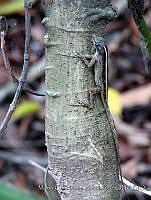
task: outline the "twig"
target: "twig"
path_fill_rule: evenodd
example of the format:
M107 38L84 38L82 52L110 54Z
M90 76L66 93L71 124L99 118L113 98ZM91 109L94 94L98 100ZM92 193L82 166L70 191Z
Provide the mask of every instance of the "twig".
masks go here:
M48 165L46 169L38 164L31 160L27 161L30 163L28 164L32 164L31 165L36 167L45 173L44 181L45 183L45 192L48 198L48 200L51 200L51 198L47 188L48 188L47 181L47 174L51 172L50 171ZM50 175L52 176L51 173ZM52 188L53 190L53 187Z
M0 138L3 135L4 131L7 127L7 125L12 115L16 108L16 106L20 97L21 93L23 89L23 87L27 79L27 74L29 66L29 62L30 56L29 52L30 48L31 32L31 19L30 10L32 7L32 1L30 0L26 0L24 1L25 13L25 45L24 58L24 62L22 71L18 86L16 90L16 92L13 100L9 107L9 108L1 125L0 130Z
M149 54L151 57L151 35L148 27L145 21L144 17L143 16L141 22L140 20L141 33L144 38L145 38L147 47L148 49Z
M23 88L24 91L37 96L45 96L45 94L43 93L38 92L31 89L26 86Z
M8 27L6 19L4 16L2 16L0 17L1 31L0 29L1 33L1 48L4 62L5 66L6 69L13 81L15 83L19 84L19 81L18 80L13 73L13 71L12 71L8 56L6 45L5 38L7 31L8 28L6 27ZM23 90L31 94L39 96L45 96L45 94L39 93L38 93L35 91L31 89L26 85L25 84Z
M32 160L28 160L28 163L33 166L39 169L45 173L46 171L46 169Z
M9 148L17 149L21 147L23 148L21 149L28 149L28 150L39 147L43 147L43 143L42 139L36 140L35 142L33 141L28 140L21 142L16 140L10 139L12 140L5 140L1 139L0 142L0 148L11 149Z
M49 190L47 189L48 187L48 182L47 184L48 180L47 181L48 177L49 168L48 165L45 173L44 181L45 183L45 193L47 196L48 200L51 200L51 195L50 197Z
M42 165L46 165L47 163L48 162L46 157L40 158L36 156L33 154L30 153L32 152L27 152L25 156L25 152L18 154L4 151L0 151L0 158L8 161L12 163L18 164L21 165L21 164L23 165L27 165L28 163L29 157L35 161L36 162L40 163Z
M148 191L143 188L139 186L137 186L130 182L124 178L122 176L122 180L124 183L125 184L134 190L141 192L150 196L151 196L151 191ZM120 179L121 181L121 176Z
M144 14L144 0L129 0L128 2L128 6L132 12L133 16L133 17L138 28L142 35L145 39L146 41L146 45L148 49L149 54L151 57L151 36L149 28L148 28L144 18L143 16Z
M18 81L14 75L12 71L8 57L7 51L6 47L5 36L7 32L8 27L6 19L4 16L1 16L0 19L1 27L1 31L0 29L1 33L1 48L4 61L5 67L7 71L11 77L13 81L13 82L18 83Z
M47 168L44 168L35 162L31 160L29 160L28 163L31 164L31 165L36 167L43 171L45 174L44 180L45 184L45 192L49 200L54 199L61 200L61 198L59 194L57 189L57 185L56 181L57 177L55 179L55 177L49 169L48 165Z
M124 183L126 185L134 190L141 192L150 196L151 196L151 191L148 191L143 188L139 186L137 186L127 180L119 175L120 182L122 180ZM30 162L28 163L38 168L44 172L45 172L45 174L48 169L48 173L52 176L52 174L48 168L46 169L40 165L35 162L31 160L27 161Z
M34 161L32 160L28 160L28 163L33 166L40 169L41 170L45 173L47 172L47 168L49 167L45 168L43 167ZM55 177L54 176L50 170L48 170L48 174L52 177L53 177L54 180L57 178Z

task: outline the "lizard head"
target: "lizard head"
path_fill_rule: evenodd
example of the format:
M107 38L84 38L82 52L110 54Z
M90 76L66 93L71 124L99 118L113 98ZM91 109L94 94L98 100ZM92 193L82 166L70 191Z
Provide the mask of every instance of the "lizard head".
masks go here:
M103 53L105 44L104 38L100 37L96 37L95 35L92 36L93 44L95 48L98 52Z
M95 42L95 46L96 50L100 53L103 53L104 51L104 47L105 45L104 40L100 40L100 41Z

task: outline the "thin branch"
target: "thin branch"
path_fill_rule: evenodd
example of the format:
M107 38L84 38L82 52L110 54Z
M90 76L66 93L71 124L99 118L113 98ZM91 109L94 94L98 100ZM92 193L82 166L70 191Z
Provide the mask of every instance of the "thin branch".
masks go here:
M141 34L141 48L143 56L144 63L145 65L145 69L148 74L149 72L149 65L148 67L149 62L149 58L151 55L151 36L150 31L145 21L144 16L144 0L129 0L128 2L128 6L132 12L134 20Z
M5 66L5 67L7 71L11 77L13 81L13 82L18 83L18 81L14 75L12 71L8 57L7 49L6 47L5 36L7 32L7 26L8 28L7 22L5 17L1 16L0 18L1 24L2 25L6 27L4 31L4 29L1 30L1 46L2 54Z
M148 49L149 54L151 57L151 36L150 31L145 21L144 17L143 16L141 22L140 20L140 25L141 29L140 30L143 37L145 38L147 47Z
M24 91L37 96L45 96L45 94L43 93L38 92L31 89L27 86L25 85L23 89Z
M119 175L120 182L121 181L123 181L125 185L126 185L134 190L141 192L150 196L151 196L151 191L148 191L143 188L139 186L137 186L127 180ZM52 176L52 174L48 168L47 169L43 167L35 162L31 160L28 160L28 163L31 164L31 165L36 167L43 171L45 174L48 169L48 173Z
M30 158L31 159L35 161L33 162L37 162L41 165L46 165L47 163L48 162L46 157L40 158L36 156L34 155L36 154L31 154L31 152L26 152L26 154L25 156L25 152L21 153L18 154L4 151L0 151L0 159L6 160L12 163L21 165L22 164L26 165L28 164L29 156Z
M6 45L5 38L7 31L7 26L8 27L6 19L4 16L1 16L0 19L1 26L2 28L3 27L2 29L1 27L1 45L2 54L5 66L5 67L13 82L19 84L19 82L17 78L15 76L12 70L8 56ZM26 85L25 84L23 90L31 94L39 96L45 96L45 94L41 93L39 93L31 89ZM4 30L4 26L5 28L6 26L5 30ZM3 26L2 25L3 23Z
M28 163L35 167L39 169L45 173L44 181L45 183L45 192L48 198L48 200L51 200L51 198L47 189L48 188L47 183L47 175L50 171L48 165L46 169L38 164L31 160L27 161L30 162Z
M36 167L43 171L45 174L44 180L45 184L45 192L49 200L53 199L57 200L61 200L61 198L58 192L57 187L56 179L55 177L49 169L48 165L46 169L41 166L35 162L31 160L29 160L28 163L31 164L31 165Z
M47 196L48 200L51 200L51 197L49 193L50 193L48 189L48 183L47 185L48 179L47 181L48 177L49 168L48 165L45 173L44 181L45 183L45 193Z
M151 196L151 191L148 191L143 188L139 186L137 186L130 182L124 178L122 176L122 182L123 180L124 184L128 186L134 190L135 190L148 195ZM120 179L121 181L121 176Z
M46 169L32 160L28 160L28 163L33 166L39 169L45 173L46 171Z
M40 165L34 161L32 160L28 160L28 163L33 166L39 169L45 173L47 172L47 168L45 168ZM56 177L54 176L50 170L48 170L48 174L52 177L53 177L54 181Z
M7 125L12 115L15 110L19 99L25 83L27 79L27 75L29 66L30 53L29 55L30 48L31 32L31 19L30 10L32 7L32 1L30 0L26 0L24 1L25 13L25 45L24 58L24 62L22 71L21 76L19 80L19 83L13 100L9 107L8 112L7 112L3 121L0 128L0 138L3 135L4 131L7 127Z

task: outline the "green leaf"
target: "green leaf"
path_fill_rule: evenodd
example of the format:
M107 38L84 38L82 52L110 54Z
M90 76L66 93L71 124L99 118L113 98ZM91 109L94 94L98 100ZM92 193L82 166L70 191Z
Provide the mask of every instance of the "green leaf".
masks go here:
M32 101L28 101L24 102L18 105L12 117L13 122L14 121L22 118L27 117L35 113L38 113L39 112L41 108L39 103Z
M24 8L24 0L9 0L8 2L8 0L4 3L5 2L0 3L0 15L6 15L16 13L20 10L23 10ZM35 1L37 0L33 0L33 4Z
M30 192L17 187L14 187L13 185L0 181L0 200L46 200L46 198L41 197L37 195L35 195Z

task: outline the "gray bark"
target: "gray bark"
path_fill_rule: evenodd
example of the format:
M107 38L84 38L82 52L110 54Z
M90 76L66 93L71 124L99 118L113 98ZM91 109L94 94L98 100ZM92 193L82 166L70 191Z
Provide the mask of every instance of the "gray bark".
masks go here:
M76 56L78 52L85 55L92 55L92 33L102 37L104 28L108 22L102 19L99 22L91 21L89 17L84 20L83 15L91 8L105 8L109 6L110 0L52 0L44 0L47 17L43 20L47 27L47 34L45 35L46 53L45 79L46 87L46 123L45 130L48 155L49 167L57 184L57 188L62 200L76 200L80 199L91 200L120 200L119 179L119 170L114 141L111 129L109 125L108 120L99 95L95 96L95 104L94 108L90 110L81 106L71 106L79 103L79 101L88 103L88 91L95 87L93 70L86 69L83 63Z

